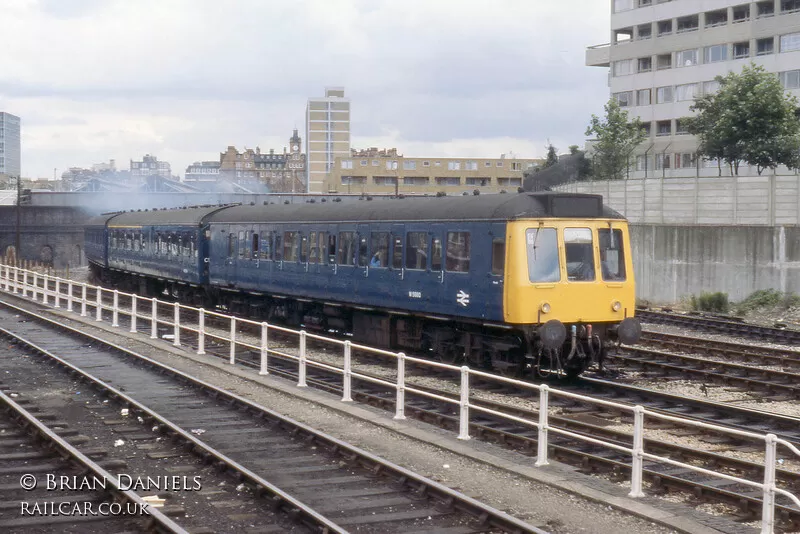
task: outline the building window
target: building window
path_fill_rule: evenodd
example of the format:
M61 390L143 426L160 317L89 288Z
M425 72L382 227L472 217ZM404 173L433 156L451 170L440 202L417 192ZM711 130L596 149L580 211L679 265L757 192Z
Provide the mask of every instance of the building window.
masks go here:
M642 124L642 128L647 138L648 137L649 138L651 134L651 124L648 120L648 122L643 122Z
M783 35L780 38L780 52L786 52L791 51L800 50L800 33L795 33L791 34Z
M738 23L746 21L750 19L750 6L747 4L737 6L733 7L733 24Z
M746 58L750 56L750 45L749 41L733 43L733 55L734 59Z
M639 0L638 5L640 7L644 7L652 5L652 1L654 0Z
M368 162L367 160L363 159L361 160L360 161L360 166L367 166Z
M774 0L766 0L757 2L757 14L758 18L761 18L774 16Z
M388 170L396 170L398 169L398 165L397 161L391 160L387 160L385 163L387 171Z
M772 54L774 51L774 38L770 37L768 38L758 39L756 42L756 51L757 55L761 55Z
M391 176L374 176L373 179L373 184L381 186L395 186L397 183L397 177Z
M342 160L341 163L341 168L344 169L352 169L353 167L353 161L351 160Z
M800 70L795 70L791 71L781 72L779 76L782 86L786 89L796 89L800 88Z
M675 153L675 168L691 168L695 167L695 154L691 153Z
M681 17L677 19L677 33L689 32L698 30L699 26L699 15L692 15L690 16Z
M366 176L341 176L341 183L344 185L366 185Z
M636 160L635 169L638 171L645 171L649 169L648 160L648 155L637 155Z
M664 35L672 34L672 19L667 19L669 20L664 20L657 22L658 30L658 36L660 37Z
M641 57L643 58L638 58L637 63L637 70L639 73L646 72L650 72L652 69L652 57Z
M614 61L614 76L620 76L633 74L633 59L628 59L624 60Z
M800 11L800 0L781 0L781 9L782 13L791 13L795 12Z
M671 54L662 54L657 56L657 69L659 70L672 68L672 58Z
M704 52L704 63L710 63L722 61L726 61L728 58L728 48L727 44L722 44L720 45L716 45L705 47Z
M460 161L451 161L449 162L448 163L448 170L460 170Z
M496 161L496 167L501 168L503 167L503 163L502 161L498 161L497 163Z
M427 186L429 183L429 177L403 177L403 185L422 186Z
M684 67L693 66L698 64L698 51L694 49L693 49L676 52L676 67Z
M614 0L614 12L618 12L623 11L630 10L634 8L634 0Z
M661 121L657 121L656 126L657 124L657 129L656 136L667 136L671 135L671 120L665 120Z
M708 95L712 94L718 91L720 87L720 83L715 80L704 82L703 87L703 94Z
M518 162L512 162L511 165L511 170L518 171L522 170L522 164Z
M496 180L498 180L498 186L505 187L518 187L522 185L522 178L504 177L500 177Z
M694 83L690 84L677 85L676 90L675 97L676 101L682 101L693 100L697 96L698 88L698 84Z
M671 167L671 154L655 154L655 169L657 170L670 169Z
M687 135L690 133L686 127L685 121L683 121L680 119L676 119L676 135Z
M486 161L485 163L484 161L484 165L486 168L490 168L491 167L491 163L490 161Z
M669 103L673 101L673 88L670 86L664 86L656 89L656 103L659 104L665 103Z
M629 107L633 105L633 92L627 91L628 92L615 93L613 96L617 101L620 107Z
M423 161L422 164L423 167L428 167L430 166L430 162L428 161Z
M727 9L722 9L722 10L706 12L705 15L705 25L707 28L712 27L724 25L727 23Z
M372 160L371 165L374 167L378 167L379 165L379 161L377 160Z
M467 186L471 186L484 187L491 185L491 178L487 177L467 177L465 180Z
M652 24L645 24L637 26L638 39L643 40L650 39L652 36Z
M406 170L416 170L416 161L404 161L403 164L403 169Z
M475 171L479 168L477 162L472 161L468 161L466 162L465 163L465 170L470 171Z
M461 186L460 177L435 177L436 184L442 186Z

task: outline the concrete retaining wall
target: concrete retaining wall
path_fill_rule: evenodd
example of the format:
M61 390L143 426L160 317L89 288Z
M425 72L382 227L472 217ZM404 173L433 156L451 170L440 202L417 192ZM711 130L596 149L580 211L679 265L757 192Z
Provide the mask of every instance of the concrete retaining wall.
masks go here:
M90 217L81 210L69 207L52 207L22 206L20 217L20 252L17 256L20 260L40 261L60 269L82 265L86 263L83 250L84 242L84 224ZM15 247L16 237L16 206L0 206L0 258L6 255Z
M657 302L675 302L684 297L704 291L724 291L734 301L743 299L755 290L772 288L800 294L800 226L697 226L632 224L631 233L638 297Z
M775 226L800 224L800 175L740 176L638 179L614 181L577 182L556 187L561 191L602 194L606 204L623 214L633 223L677 224L762 225Z

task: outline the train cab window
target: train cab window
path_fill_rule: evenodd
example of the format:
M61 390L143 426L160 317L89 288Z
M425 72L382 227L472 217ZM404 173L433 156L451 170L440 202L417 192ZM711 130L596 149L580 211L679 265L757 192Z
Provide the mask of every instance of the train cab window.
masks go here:
M526 230L526 243L528 263L529 281L536 283L558 282L561 278L558 251L557 234L556 229L540 227Z
M622 281L626 280L626 276L624 254L622 243L622 232L618 229L598 229L598 236L600 255L602 277L604 281Z
M437 237L432 238L431 257L431 270L436 271L442 271L442 247L441 238Z
M327 241L328 255L328 264L335 264L336 256L336 238L335 234L330 234Z
M296 262L298 259L298 254L299 236L298 232L284 232L283 260L289 262Z
M493 238L492 245L492 268L491 275L504 276L505 251L505 240L501 238Z
M402 240L402 236L392 236L392 257L391 264L392 268L397 269L401 269L403 265Z
M314 264L319 263L320 252L320 248L317 239L317 232L310 232L308 237L309 247L309 257L308 262Z
M254 232L252 236L252 259L259 259L259 249L260 247L259 234Z
M272 232L267 232L262 235L260 244L261 250L261 258L265 260L272 260L273 258L272 253L273 249L272 244Z
M595 281L594 253L592 232L590 228L564 228L564 240L567 268L568 281Z
M366 235L358 234L358 265L362 266L366 266L368 262L369 257L368 248L368 239Z
M301 263L308 263L309 259L309 236L301 235L300 240L300 259L299 257Z
M369 266L372 267L387 267L389 242L389 234L384 232L373 232L370 236L372 255Z
M238 257L242 259L245 255L245 232L243 231L239 231L238 234Z
M356 254L355 247L355 234L352 232L339 232L339 243L337 261L338 265L355 265Z
M236 239L236 234L230 233L228 237L228 250L227 254L228 258L232 258L235 256L237 248Z
M467 232L447 232L446 259L446 270L449 272L469 272L470 268L470 234Z
M428 244L426 232L408 232L406 240L405 268L409 269L424 270L427 266Z

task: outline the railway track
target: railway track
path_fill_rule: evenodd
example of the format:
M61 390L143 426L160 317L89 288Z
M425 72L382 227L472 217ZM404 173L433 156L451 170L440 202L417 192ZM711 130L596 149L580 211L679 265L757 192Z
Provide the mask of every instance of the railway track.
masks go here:
M14 333L4 333L29 347L34 353L68 368L78 376L129 405L131 411L168 436L220 468L233 471L252 492L267 495L274 510L284 509L297 522L330 532L344 532L346 528L368 532L403 531L468 533L475 532L544 532L473 499L248 401L193 378L184 373L21 309L6 306L0 309L0 320L14 326ZM57 347L58 356L40 347L45 345ZM91 376L81 368L91 368ZM26 316L22 321L14 315Z
M39 410L17 394L10 394L0 391L0 427L2 434L0 443L0 529L6 532L19 531L53 531L98 533L130 531L187 534L183 528L132 490L126 489L127 481L121 482L110 470L120 466L118 461L92 459L104 456L104 451L95 449L81 452L76 445L85 441L85 436L81 436L62 421ZM75 484L59 484L59 491L49 490L62 476Z
M681 326L703 331L727 334L776 343L800 343L800 330L787 329L757 325L730 318L711 317L696 315L687 315L669 312L637 309L636 316L642 321L647 323L664 324Z

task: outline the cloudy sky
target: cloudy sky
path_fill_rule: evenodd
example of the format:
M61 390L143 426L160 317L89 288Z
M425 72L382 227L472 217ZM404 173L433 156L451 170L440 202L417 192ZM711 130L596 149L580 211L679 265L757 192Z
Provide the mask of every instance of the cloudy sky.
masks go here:
M214 158L229 145L282 149L295 126L302 136L306 98L322 95L325 86L343 86L352 102L352 147L394 147L407 156L497 157L510 151L523 157L543 157L548 138L562 151L570 144L583 144L585 128L592 113L600 114L607 97L607 69L584 67L585 47L608 41L609 3L605 0L203 0L1 0L3 50L0 56L0 110L23 117L23 175L31 177L53 177L53 171L115 159L123 169L147 152L170 162L174 173L183 174L188 163Z

